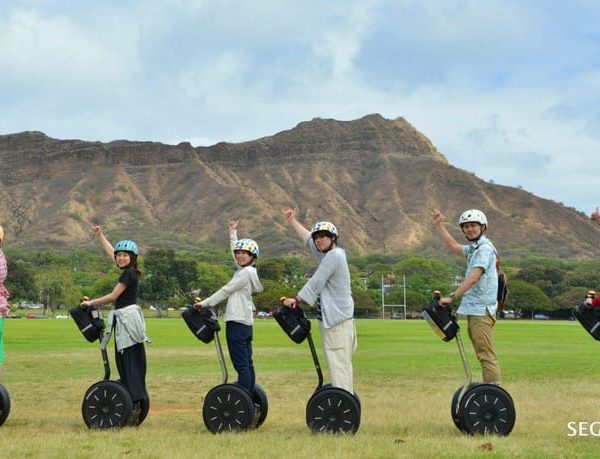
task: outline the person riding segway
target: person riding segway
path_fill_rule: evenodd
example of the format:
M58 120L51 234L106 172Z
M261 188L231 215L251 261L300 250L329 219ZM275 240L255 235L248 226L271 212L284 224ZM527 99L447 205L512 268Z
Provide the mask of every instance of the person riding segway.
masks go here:
M186 309L182 314L183 318L192 334L201 341L207 344L214 340L222 375L222 382L210 390L205 397L202 410L204 423L208 430L214 434L229 431L245 430L251 428L257 428L264 423L268 412L268 402L265 390L255 382L252 394L245 388L238 384L228 383L228 373L219 335L221 328L216 315L210 308L203 308L197 309L192 306ZM194 304L200 303L201 299L197 297Z
M448 307L458 298L462 299L456 313L467 318L469 337L481 366L484 385L489 387L476 386L472 390L471 395L481 392L485 398L487 389L491 390L491 396L503 398L506 391L498 389L501 383L501 374L500 367L493 343L493 328L496 322L496 315L498 308L499 285L498 272L498 250L484 234L488 227L488 219L482 211L477 209L469 209L462 213L458 220L458 226L469 243L465 245L459 244L450 234L443 224L444 217L439 210L434 210L432 216L436 229L442 240L455 254L466 257L467 269L464 279L454 292L447 296L439 298L436 303L438 308ZM470 422L472 421L474 429L487 428L495 429L493 422L483 423L476 414L474 418L465 420L467 432L471 430ZM468 392L471 382L470 369L466 365L467 383L462 389ZM468 400L463 396L467 393L456 395L460 404ZM460 337L457 341L462 356L465 352ZM498 433L506 435L510 430L500 428ZM512 404L512 399L507 404L507 410ZM473 399L479 404L479 397Z
M434 295L433 301L424 308L423 315L425 319L437 335L445 341L456 340L465 373L465 383L455 391L451 403L451 416L454 424L460 431L470 434L493 434L503 436L508 435L512 430L516 421L516 413L513 400L509 393L498 385L473 382L471 370L467 358L463 342L461 338L459 325L450 307L441 305L438 296Z
M105 334L105 323L100 312L96 306L75 306L68 311L86 340L90 342L100 341L100 348L104 370L104 375L103 379L95 383L86 390L82 403L82 416L87 427L92 428L105 429L139 425L145 420L149 410L149 402L144 403L138 415L134 415L132 398L126 386L119 380L110 380L111 373L107 350L108 344L112 335L111 331ZM86 295L81 301L90 301Z
M311 323L300 306L292 308L285 306L287 298L281 297L282 306L273 315L277 322L286 334L297 344L301 343L307 338L318 379L318 384L306 407L306 424L314 432L345 433L353 434L357 432L361 418L361 405L358 396L338 387L334 387L330 384L323 384L323 375L311 332Z
M259 425L263 422L267 412L267 402L265 394L261 387L256 385L252 343L253 337L253 330L256 308L252 300L252 294L263 291L255 265L259 255L259 246L253 239L245 238L238 239L237 229L239 220L230 220L229 225L230 250L237 268L231 280L210 296L194 303L193 309L210 308L226 300L226 307L224 316L227 342L230 357L238 376L236 384L226 384L227 374L217 333L216 345L223 372L223 384L214 389L205 400L205 424L213 433L229 428L224 416L231 409L220 404L218 395L227 385L227 390L235 392L234 397L244 401L247 406L250 401L257 401L260 410L258 424L247 419L244 428L253 425ZM207 422L206 407L209 400L213 400L211 407L217 412L217 416L210 416ZM232 424L232 429L237 427Z

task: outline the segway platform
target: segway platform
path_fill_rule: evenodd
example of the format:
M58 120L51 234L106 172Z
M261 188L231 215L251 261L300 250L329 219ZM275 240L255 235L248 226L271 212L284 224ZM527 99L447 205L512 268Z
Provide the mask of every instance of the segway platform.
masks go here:
M88 428L107 429L141 425L149 411L149 400L143 401L136 412L129 390L119 381L110 380L110 367L107 350L108 344L112 335L111 331L105 334L104 323L100 311L92 307L83 308L78 306L70 309L70 313L84 337L90 342L99 341L104 370L104 379L97 382L88 388L84 395L81 408L83 420Z
M361 414L361 408L360 401L357 396L341 388L333 387L329 384L323 385L323 376L311 332L311 322L300 307L290 308L283 306L272 315L283 330L295 343L299 344L308 339L309 346L318 378L318 384L306 407L306 424L314 432L344 433L353 434L357 432L360 424Z
M516 421L516 413L513 400L509 393L501 387L493 384L473 383L472 378L472 373L466 357L466 353L460 333L460 328L449 306L442 306L437 299L424 308L424 317L436 334L446 342L456 339L457 344L465 372L466 378L464 385L458 388L454 394L451 403L451 416L454 424L460 431L470 434L490 434L502 436L508 435L512 430Z
M202 342L207 343L214 341L222 373L222 383L212 388L205 396L202 411L203 420L207 429L214 434L230 431L237 431L257 428L264 423L268 413L268 401L266 393L259 384L255 384L254 393L250 392L240 385L228 383L228 372L219 336L220 326L216 316L210 308L202 308L198 311L195 307L190 307L181 314L192 334Z

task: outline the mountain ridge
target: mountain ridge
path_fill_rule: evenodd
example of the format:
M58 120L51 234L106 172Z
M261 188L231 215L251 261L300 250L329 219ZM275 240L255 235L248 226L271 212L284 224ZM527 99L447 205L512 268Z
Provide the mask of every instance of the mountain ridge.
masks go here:
M517 188L485 182L471 173L452 166L427 137L401 117L391 120L374 113L353 121L314 118L273 135L241 143L221 142L209 147L194 147L187 141L172 146L156 142L120 140L108 142L54 139L36 130L0 136L0 220L7 231L7 244L26 247L85 247L94 243L89 226L100 223L111 238L128 237L138 240L142 247L186 247L205 244L221 246L227 243L227 220L241 218L240 236L254 237L267 255L302 252L298 239L285 224L282 211L291 205L300 209L299 220L308 227L317 220L333 220L341 231L340 243L353 254L414 252L434 253L442 248L431 225L430 210L440 207L447 216L454 236L461 237L453 221L465 208L481 208L490 218L489 235L502 251L515 256L521 253L586 258L600 255L600 231L581 213Z

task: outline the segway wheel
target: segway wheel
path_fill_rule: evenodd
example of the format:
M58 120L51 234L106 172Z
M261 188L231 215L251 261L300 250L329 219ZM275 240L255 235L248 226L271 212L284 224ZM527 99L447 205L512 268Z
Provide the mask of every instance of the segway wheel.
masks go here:
M360 408L361 406L361 401L359 396L357 392L355 390L354 394L354 398L355 397L359 405ZM327 384L323 384L322 389L328 388L332 388L333 387L332 383L325 383Z
M130 394L122 384L114 381L101 381L91 386L86 392L82 404L82 413L85 424L89 428L107 429L112 428L119 428L125 426L130 419L132 414L133 405Z
M344 389L329 387L320 390L314 393L307 404L306 413L306 421L309 428L314 432L347 433L353 434L359 429L361 411L360 406L356 398Z
M208 392L205 398L203 408L203 420L208 430L214 434L229 431L245 430L251 426L254 420L255 409L254 408L254 403L247 390L240 386L235 384L222 384L215 387Z
M255 384L255 387L253 397L253 402L258 405L260 412L258 418L256 422L256 426L257 428L264 423L268 413L268 401L266 393L262 387L258 384Z
M468 433L466 429L460 424L460 420L458 412L458 398L464 386L460 386L454 394L451 403L451 416L454 424L457 428L463 432ZM470 384L469 387L470 388L476 385L474 384Z
M137 418L135 417L133 411L134 411L132 408L132 415L130 425L133 426L137 426L141 425L146 418L148 414L150 406L150 402L148 398L144 400L140 401L140 408L141 408L139 416Z
M477 384L467 391L460 402L458 413L460 426L462 426L464 431L470 434L490 434L504 436L508 435L513 429L516 419L516 413L513 400L509 394L505 390L498 386L489 384Z
M2 425L6 420L10 412L10 408L11 406L9 394L5 387L0 384L0 425Z

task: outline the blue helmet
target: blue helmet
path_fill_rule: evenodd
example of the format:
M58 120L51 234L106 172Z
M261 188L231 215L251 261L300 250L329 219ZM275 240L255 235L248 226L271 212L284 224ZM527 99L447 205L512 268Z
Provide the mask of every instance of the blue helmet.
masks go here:
M138 247L136 243L134 241L130 240L120 240L114 247L114 254L116 255L117 252L121 252L122 251L131 253L136 256L138 255Z

